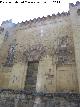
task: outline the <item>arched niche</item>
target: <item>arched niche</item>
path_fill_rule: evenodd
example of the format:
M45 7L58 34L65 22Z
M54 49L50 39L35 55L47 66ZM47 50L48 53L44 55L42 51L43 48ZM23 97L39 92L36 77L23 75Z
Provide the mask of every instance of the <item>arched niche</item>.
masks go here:
M38 71L39 61L40 63L41 58L45 56L47 52L47 48L41 44L38 44L31 46L29 48L28 47L24 53L27 65L28 66L26 74L25 87L25 89L36 90L37 77Z

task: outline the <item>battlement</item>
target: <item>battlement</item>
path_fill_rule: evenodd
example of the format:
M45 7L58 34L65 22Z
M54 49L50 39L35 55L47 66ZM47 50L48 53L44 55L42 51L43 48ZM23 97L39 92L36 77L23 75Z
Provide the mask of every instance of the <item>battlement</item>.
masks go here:
M23 25L27 25L31 24L29 25L34 24L38 22L43 22L50 19L50 20L53 19L59 18L62 17L69 16L70 14L69 10L68 12L64 12L60 13L58 12L57 14L47 15L47 17L44 17L44 16L40 18L41 17L35 18L32 20L30 19L28 22L27 19L24 23L23 20L20 24L18 21L17 25L21 26Z
M69 3L69 8L72 7L76 7L80 6L80 2L78 1L75 3L77 4Z
M75 3L77 4L69 3L69 11L68 12L64 12L64 11L61 13L58 12L57 14L47 15L45 18L45 16L32 19L31 21L31 18L28 22L27 19L24 23L23 20L20 24L19 21L16 26L17 27L18 26L19 27L28 26L29 24L30 28L33 24L40 23L42 23L46 21L47 21L51 20L49 21L53 20L66 17L66 16L70 16L70 9L76 7L77 7L78 10L80 7L80 2L78 1Z
M16 27L21 27L30 25L31 27L33 23L34 24L39 23L49 20L52 20L62 18L70 15L70 11L66 12L59 13L59 11L57 14L47 15L45 18L45 16L32 19L31 18L28 22L28 20L20 22L19 24L19 21L16 25ZM77 4L69 3L69 8L80 7L80 2L78 1L75 3ZM4 21L2 22L1 27L3 23L4 25L4 23L7 24L8 23L11 22L7 20L7 21L7 23L4 22L6 22L6 21Z

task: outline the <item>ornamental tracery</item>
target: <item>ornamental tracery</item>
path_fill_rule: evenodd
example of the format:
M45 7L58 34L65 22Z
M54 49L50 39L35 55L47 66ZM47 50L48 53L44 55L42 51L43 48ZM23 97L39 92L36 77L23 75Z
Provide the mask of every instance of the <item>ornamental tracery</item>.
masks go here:
M36 60L39 61L42 57L46 55L47 51L47 47L45 46L42 45L44 44L38 44L34 45L30 47L27 49L26 50L26 51L22 54L26 56L26 60L28 61L32 61Z

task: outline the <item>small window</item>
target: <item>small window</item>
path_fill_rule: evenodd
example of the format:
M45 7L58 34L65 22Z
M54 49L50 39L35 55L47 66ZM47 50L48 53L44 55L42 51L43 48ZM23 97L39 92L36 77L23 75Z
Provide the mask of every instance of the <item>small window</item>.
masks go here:
M80 15L80 9L78 9L77 12L78 15Z

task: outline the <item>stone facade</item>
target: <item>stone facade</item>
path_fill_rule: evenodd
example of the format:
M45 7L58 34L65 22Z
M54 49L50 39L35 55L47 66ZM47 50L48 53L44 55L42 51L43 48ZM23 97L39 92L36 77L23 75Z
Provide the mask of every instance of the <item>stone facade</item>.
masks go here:
M33 90L39 92L49 93L62 92L80 92L80 77L79 79L80 73L80 57L79 59L80 53L80 36L79 38L80 30L80 2L76 2L76 4L69 4L70 9L68 13L64 13L64 12L60 14L44 17L31 20L16 24L12 24L11 21L3 22L0 28L0 89L5 88L17 90L20 89Z

